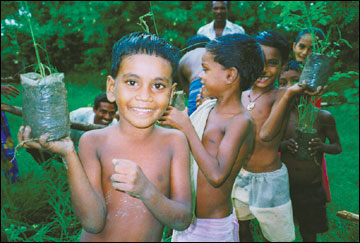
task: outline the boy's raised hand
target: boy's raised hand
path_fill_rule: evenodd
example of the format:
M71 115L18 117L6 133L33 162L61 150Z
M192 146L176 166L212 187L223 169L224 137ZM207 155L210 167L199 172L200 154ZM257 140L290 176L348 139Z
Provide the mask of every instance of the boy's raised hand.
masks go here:
M134 162L129 160L123 159L113 159L112 162L114 166L114 173L111 177L112 185L116 190L123 191L131 196L136 198L140 198L140 199L145 197L145 193L148 191L147 188L151 183L143 173L140 167Z
M320 96L325 93L327 86L326 84L324 87L320 86L319 85L315 91L313 91L313 92L306 89L306 82L307 81L303 80L298 83L295 84L288 88L288 91L292 93L291 94L295 95L299 95L304 94L312 96Z
M10 85L1 85L1 94L2 94L8 99L10 99L9 95L10 96L15 97L19 95L20 93L20 91L16 88Z
M20 128L17 136L19 143L22 147L29 148L33 148L41 150L45 150L65 156L68 153L72 152L74 149L73 143L69 136L60 140L56 141L47 142L48 137L49 139L50 134L47 133L40 136L38 140L38 141L31 140L30 138L31 128L27 125L24 129L24 126L21 126Z
M163 126L170 126L181 131L185 133L186 127L186 125L191 124L188 114L188 110L187 106L184 111L180 111L174 107L171 106L170 105L159 120L158 123Z

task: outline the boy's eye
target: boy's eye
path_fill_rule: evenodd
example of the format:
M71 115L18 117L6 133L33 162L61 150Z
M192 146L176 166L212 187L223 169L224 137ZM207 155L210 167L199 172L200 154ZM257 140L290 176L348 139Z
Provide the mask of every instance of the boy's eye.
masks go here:
M276 60L270 60L268 63L269 66L277 66L279 62Z
M299 44L299 48L302 49L306 48L305 47L305 45L303 44Z
M135 86L137 82L133 80L127 80L126 83L131 86Z
M160 83L155 83L154 86L156 89L161 89L165 88L165 85Z

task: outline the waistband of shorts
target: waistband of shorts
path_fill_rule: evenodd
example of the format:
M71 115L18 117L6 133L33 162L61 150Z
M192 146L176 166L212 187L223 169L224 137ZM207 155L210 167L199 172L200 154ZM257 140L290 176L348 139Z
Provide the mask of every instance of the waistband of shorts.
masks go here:
M252 172L248 171L243 168L242 167L239 173L239 174L244 175L257 176L261 177L262 176L276 176L284 174L286 172L287 174L287 169L284 163L283 162L281 168L278 169L274 171L266 172L259 172L261 173Z
M197 221L200 222L204 221L209 222L209 221L213 222L217 222L221 223L223 222L227 222L231 219L235 217L236 217L235 209L234 207L232 212L229 216L222 218L196 218Z

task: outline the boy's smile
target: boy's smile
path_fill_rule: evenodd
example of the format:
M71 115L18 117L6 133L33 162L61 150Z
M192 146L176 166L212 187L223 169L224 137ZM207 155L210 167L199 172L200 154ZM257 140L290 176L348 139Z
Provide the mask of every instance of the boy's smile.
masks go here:
M126 57L121 61L119 70L115 82L108 78L108 92L113 94L119 107L120 119L129 123L133 126L140 128L146 128L152 126L161 116L168 106L171 93L174 90L175 86L171 87L172 83L172 77L171 79L172 69L170 63L161 57L146 55L148 54L136 54Z
M265 88L269 86L274 84L281 70L281 57L280 52L277 48L261 45L261 47L263 51L265 64L264 66L264 70L262 76L258 78L255 82L255 86L259 88Z

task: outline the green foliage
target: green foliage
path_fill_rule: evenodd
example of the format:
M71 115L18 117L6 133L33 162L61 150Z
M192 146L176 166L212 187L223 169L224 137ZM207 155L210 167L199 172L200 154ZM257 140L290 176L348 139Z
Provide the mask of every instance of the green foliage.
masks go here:
M34 172L24 175L16 184L9 184L1 175L1 183L2 203L1 218L3 233L10 242L31 241L38 242L53 241L51 242L62 241L76 241L80 232L81 227L79 222L72 211L69 188L66 178L66 171L63 165L55 161L49 161L51 167L49 171L42 171L37 176Z

